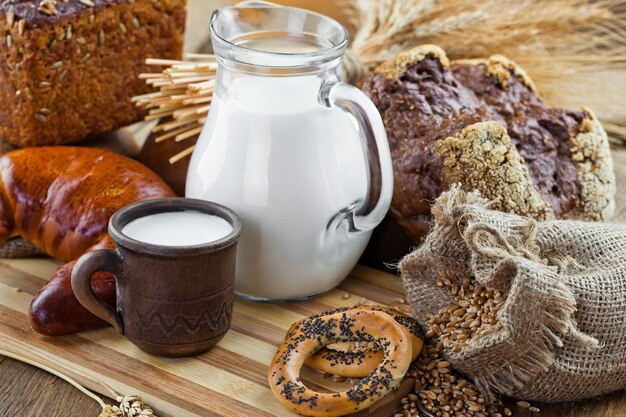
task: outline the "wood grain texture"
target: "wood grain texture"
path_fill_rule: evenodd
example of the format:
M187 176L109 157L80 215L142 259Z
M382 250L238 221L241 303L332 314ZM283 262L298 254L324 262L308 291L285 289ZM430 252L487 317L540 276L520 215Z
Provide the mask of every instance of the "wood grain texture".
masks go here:
M581 402L556 405L539 405L542 411L539 417L622 417L626 416L626 392L619 392L592 400ZM522 413L519 417L525 417ZM530 413L525 415L530 417Z
M46 281L57 264L47 259L0 261L0 344L9 345L8 338L12 340L10 347L22 353L26 352L46 363L73 375L94 390L104 392L102 387L85 375L92 369L102 381L113 386L122 393L140 393L150 405L162 405L159 416L206 416L221 415L235 409L234 416L290 415L279 407L274 415L271 408L277 405L265 385L265 369L283 335L285 326L300 317L332 306L356 303L363 296L382 302L391 302L401 291L398 281L390 277L381 280L378 272L365 268L357 268L340 289L305 303L277 306L264 306L238 301L230 333L213 350L196 358L184 359L164 359L144 355L110 328L57 339L49 339L33 335L25 320L25 309L33 295ZM42 371L0 356L0 417L37 417L98 416L99 406L64 382ZM542 410L538 416L511 406L516 417L626 417L626 391L589 401L556 405L538 405ZM229 0L189 0L190 13L187 34L187 48L194 51L207 44L207 23L214 7L227 4ZM613 149L618 183L616 221L626 222L626 149ZM299 6L329 7L330 1L297 0ZM342 300L345 289L355 293L349 300ZM260 306L262 314L255 313Z
M9 359L3 361L4 357L0 357L0 417L48 417L75 416L96 417L101 410L99 405L91 399L81 394L70 385L61 380L34 367Z
M240 300L236 301L232 328L226 336L213 350L194 358L176 359L156 357L145 354L110 328L57 338L45 338L34 334L28 327L25 312L32 294L56 265L54 261L41 259L37 260L0 260L0 343L0 347L27 355L74 377L96 391L106 392L94 377L124 394L137 393L164 416L245 415L250 416L293 416L274 399L266 385L267 366L288 325L307 314L342 305L353 305L363 299L389 303L402 294L399 282L395 277L364 267L357 267L340 288L311 301L294 304L277 305L255 304ZM79 400L82 395L70 388L51 394L42 372L26 367L21 368L30 370L22 377L21 372L0 372L0 390L3 394L0 416L28 415L62 416L60 404ZM622 417L626 414L626 393L619 393L600 399L566 406L542 405L542 416L587 417L591 416ZM13 285L21 274L26 284L18 292ZM50 413L38 414L42 407L51 408ZM517 416L531 415L521 410L515 410ZM15 408L14 402L27 409ZM346 293L351 294L350 298L344 299ZM5 361L2 366L14 361Z
M46 280L57 264L49 259L0 260L0 297L9 308L0 308L0 333L10 329L13 338L19 342L15 348L21 351L32 351L45 362L80 373L87 364L100 373L103 381L112 385L117 378L126 378L116 388L124 393L142 393L149 404L162 404L154 397L158 395L169 404L163 407L164 416L218 415L229 409L240 409L251 416L270 415L273 399L265 387L265 369L287 326L300 317L336 305L347 305L358 302L362 296L390 304L402 292L398 280L388 276L384 280L378 271L361 267L357 268L339 289L305 303L276 306L254 304L238 300L231 330L215 349L197 358L179 361L144 356L111 329L106 329L58 339L46 339L32 335L24 318L24 309L31 297ZM98 406L67 384L41 371L0 357L0 416L57 417L72 415L97 416ZM626 391L593 400L568 404L539 404L541 417L626 417ZM613 153L618 180L617 209L614 221L626 221L626 149L614 149ZM517 417L535 417L530 412L516 408L512 402L511 407ZM138 354L138 361L117 360ZM347 290L354 294L346 301L342 296ZM98 390L97 384L86 380L87 385ZM254 409L254 403L259 403L266 409ZM56 356L69 358L59 361L51 360ZM287 415L280 408L275 415ZM100 353L93 355L93 347ZM255 312L260 307L262 314Z
M242 412L249 415L288 416L292 414L282 407L270 392L266 382L267 367L287 328L305 315L340 306L349 306L360 302L363 296L378 302L389 302L401 295L401 287L395 277L364 268L357 268L354 275L346 281L346 286L358 288L359 276L369 279L390 280L395 284L384 284L388 288L374 286L363 281L363 288L371 288L372 293L358 293L344 300L345 289L337 289L309 302L280 305L257 304L239 300L235 301L232 328L215 349L197 357L181 359L161 358L144 353L110 328L55 338L47 338L34 334L29 328L26 315L29 302L38 287L44 284L58 263L47 259L31 260L0 260L0 293L0 347L29 357L70 375L96 391L106 392L96 378L122 393L137 393L164 415L231 415Z
M93 371L100 379L123 393L139 393L153 406L159 405L164 416L222 415L230 410L241 410L248 415L290 415L283 409L279 408L265 385L265 370L288 325L302 316L340 305L350 305L365 297L379 302L390 303L402 293L398 279L368 268L358 267L339 289L304 303L279 305L263 305L237 300L231 330L215 349L200 357L181 360L158 358L145 355L110 329L106 329L55 339L44 338L33 334L26 321L25 312L31 297L46 281L58 264L48 259L0 260L0 345L7 345L19 352L28 352L43 362L72 374L96 391L105 391L83 373ZM37 416L98 415L98 406L68 385L41 371L0 357L0 417ZM626 417L626 391L588 401L562 405L539 405L542 417ZM626 193L626 150L616 149L614 154L618 183L618 208L616 220L625 221ZM531 416L529 412L513 407L514 415L522 417ZM347 291L353 294L347 301L342 298Z
M237 314L233 319L232 330L224 341L208 353L198 358L201 363L212 364L216 378L225 370L230 370L236 377L249 380L257 385L263 385L265 381L263 361L267 361L271 351L270 347L282 340L281 327L298 316L312 313L328 306L327 301L338 301L345 292L339 291L326 295L322 300L313 300L306 303L281 306L268 306L265 319L246 314ZM72 415L97 416L99 411L97 405L69 385L44 372L0 356L0 416L57 417ZM0 275L4 284L10 288L9 293L26 295L26 304L30 293L34 294L53 270L56 262L45 259L0 261ZM566 404L537 404L541 409L540 417L626 417L626 392L619 392L592 400ZM383 300L393 302L393 296L401 291L398 281L392 278L380 281L378 272L365 268L359 268L341 286L356 293L349 301L354 302L374 289ZM626 221L626 149L614 148L613 155L618 182L617 205L615 221ZM55 346L71 348L73 342L89 340L105 342L112 328L58 342L52 341ZM164 401L176 395L183 395L194 386L186 383L175 385L179 380L171 376L165 380L171 391ZM516 408L514 402L510 405L516 417L535 417L532 413ZM82 362L90 362L90 356L99 354L105 348L83 351ZM131 376L124 393L137 392ZM242 301L240 307L249 313L254 306ZM22 323L22 334L29 334L30 330ZM240 395L247 395L244 387L236 391ZM173 400L168 408L176 409L177 401ZM25 351L24 344L18 344L17 350ZM130 370L144 369L134 364ZM203 410L201 415L217 415ZM114 345L124 343L116 337ZM5 315L0 310L0 318L7 319ZM260 412L249 415L269 415ZM281 308L284 312L284 318L280 314ZM218 396L212 401L220 401ZM100 366L106 369L106 363Z

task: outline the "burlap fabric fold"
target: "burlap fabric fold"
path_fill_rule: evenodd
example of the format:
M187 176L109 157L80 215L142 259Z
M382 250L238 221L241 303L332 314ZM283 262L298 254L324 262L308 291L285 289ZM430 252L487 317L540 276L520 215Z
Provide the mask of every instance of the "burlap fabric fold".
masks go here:
M507 297L498 315L499 328L480 336L458 353L447 350L446 355L455 368L471 377L484 394L493 399L496 393L522 399L549 402L579 400L626 388L626 226L621 225L567 221L538 222L515 215L489 210L488 202L475 193L465 193L456 186L438 199L433 208L435 226L423 245L402 260L399 266L403 283L414 314L424 325L427 314L435 314L442 308L453 304L450 289L435 286L439 273L452 272L459 276L472 276L484 286L502 291Z

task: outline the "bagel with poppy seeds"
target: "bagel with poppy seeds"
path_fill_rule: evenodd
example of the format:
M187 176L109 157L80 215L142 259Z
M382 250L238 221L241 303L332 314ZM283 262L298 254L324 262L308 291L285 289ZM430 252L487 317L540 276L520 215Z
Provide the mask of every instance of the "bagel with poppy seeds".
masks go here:
M280 346L270 365L268 373L269 387L282 404L298 414L310 416L340 416L354 413L369 407L399 385L406 373L411 362L411 347L405 328L384 312L354 308L332 314L315 316L290 329L288 337ZM321 348L333 343L354 341L358 340L375 343L384 353L384 357L377 368L348 390L335 393L327 393L317 392L306 387L299 377L300 371L306 359Z
M326 347L313 354L304 364L308 367L342 377L361 378L370 374L380 363L383 359L384 355L382 350L350 350L350 343L337 343L332 348ZM424 335L418 322L413 318L405 315L389 307L374 305L364 305L356 308L383 312L387 314L404 327L410 340L412 349L412 361L414 361L420 353L424 343L423 340Z

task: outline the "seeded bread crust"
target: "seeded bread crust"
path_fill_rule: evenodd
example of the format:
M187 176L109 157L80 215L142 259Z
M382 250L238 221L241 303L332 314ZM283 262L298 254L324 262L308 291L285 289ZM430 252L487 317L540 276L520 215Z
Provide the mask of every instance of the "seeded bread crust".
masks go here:
M394 167L394 195L391 208L393 217L413 240L420 241L429 230L432 223L430 205L443 192L458 182L467 190L476 190L493 201L493 208L540 219L561 218L591 220L605 220L610 218L614 210L615 180L607 135L591 110L571 111L550 107L542 101L533 82L521 67L499 54L486 59L449 61L443 50L431 44L407 52L384 64L363 80L361 88L372 100L382 115L390 145Z
M149 57L180 59L182 53L186 0L0 0L0 110L0 138L20 147L31 146L69 144L140 121L144 113L130 102L133 96L148 92L148 87L137 75L148 70L144 62Z

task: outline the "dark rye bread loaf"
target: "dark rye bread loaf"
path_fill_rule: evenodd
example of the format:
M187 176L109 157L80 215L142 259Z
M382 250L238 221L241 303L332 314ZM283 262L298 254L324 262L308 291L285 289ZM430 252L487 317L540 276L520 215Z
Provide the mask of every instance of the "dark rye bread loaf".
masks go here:
M149 57L180 59L182 52L185 17L185 0L0 0L0 138L18 146L51 145L73 143L141 120L142 112L131 103L130 97L148 92L145 82L137 76L148 69L143 62Z
M541 219L560 218L575 218L589 220L604 220L611 216L614 209L615 181L607 136L602 127L590 110L572 111L548 107L540 98L532 81L521 67L501 56L493 56L488 59L449 62L444 51L434 45L425 45L401 54L393 60L383 64L363 80L361 87L377 106L384 120L393 158L395 185L391 214L411 238L417 241L427 233L431 224L430 208L433 201L453 184L460 183L467 190L477 189L485 197L493 201L493 208Z

